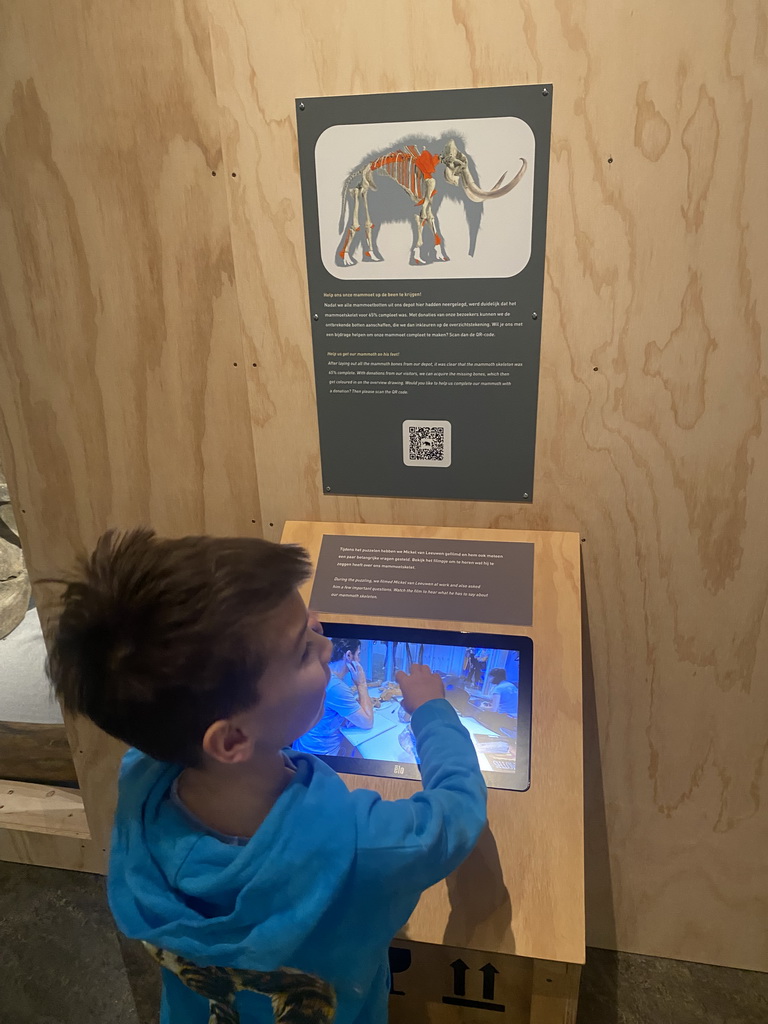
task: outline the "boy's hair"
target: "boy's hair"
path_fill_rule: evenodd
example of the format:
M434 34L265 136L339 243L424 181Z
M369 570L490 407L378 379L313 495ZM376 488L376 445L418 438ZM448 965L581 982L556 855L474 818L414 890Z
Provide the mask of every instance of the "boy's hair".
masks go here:
M272 643L260 630L264 617L282 603L312 573L307 553L299 546L275 544L261 539L200 537L161 540L151 529L139 529L123 534L111 530L100 538L92 555L81 563L78 575L65 583L61 610L48 661L48 672L57 695L67 711L88 717L106 732L160 760L194 765L200 762L202 738L210 724L253 706L258 696L257 682L266 665Z
M361 640L357 639L333 639L333 645L331 658L331 662L335 662L343 659L347 652L354 654L361 646Z
M490 671L488 675L489 676L489 680L492 684L496 685L507 680L506 672L504 668L495 668Z

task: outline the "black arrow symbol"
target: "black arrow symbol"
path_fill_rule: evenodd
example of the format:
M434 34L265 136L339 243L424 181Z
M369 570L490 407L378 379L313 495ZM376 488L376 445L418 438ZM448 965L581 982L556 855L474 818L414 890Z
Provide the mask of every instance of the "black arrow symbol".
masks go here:
M465 978L468 970L468 966L462 959L458 959L450 964L454 972L454 995L459 996L464 996L466 991Z
M492 964L488 963L480 969L483 976L483 991L482 996L484 1000L493 1000L495 992L495 976L500 973Z
M390 982L390 995L404 995L405 993L395 988L395 974L403 973L411 967L412 961L412 955L410 950L398 947L389 947L389 954Z

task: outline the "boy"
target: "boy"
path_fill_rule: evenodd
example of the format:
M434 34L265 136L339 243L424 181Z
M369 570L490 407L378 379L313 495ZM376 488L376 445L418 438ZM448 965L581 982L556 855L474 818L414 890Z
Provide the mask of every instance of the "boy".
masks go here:
M332 646L297 592L312 570L303 549L256 540L196 537L164 541L149 530L104 534L78 579L68 583L48 666L58 696L70 712L82 714L131 747L122 765L107 892L113 913L124 934L144 941L165 968L161 1024L205 1024L210 1020L256 1024L335 1021L339 1024L383 1024L387 1017L389 942L410 916L422 891L448 875L469 854L485 824L485 786L469 736L445 699L441 680L422 665L398 676L419 749L425 790L404 801L386 802L369 789L349 792L339 777L314 755L286 749L321 720Z

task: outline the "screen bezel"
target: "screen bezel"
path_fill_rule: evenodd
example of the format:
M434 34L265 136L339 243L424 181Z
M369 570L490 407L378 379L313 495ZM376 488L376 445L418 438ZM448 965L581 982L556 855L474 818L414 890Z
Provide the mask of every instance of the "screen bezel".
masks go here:
M445 646L480 647L519 653L519 667L516 766L515 772L482 771L488 788L525 792L530 788L532 695L533 673L533 640L526 636L405 627L398 627L321 621L325 635L338 638L441 645ZM419 765L327 755L315 755L339 773L350 775L399 779L417 781L421 779Z

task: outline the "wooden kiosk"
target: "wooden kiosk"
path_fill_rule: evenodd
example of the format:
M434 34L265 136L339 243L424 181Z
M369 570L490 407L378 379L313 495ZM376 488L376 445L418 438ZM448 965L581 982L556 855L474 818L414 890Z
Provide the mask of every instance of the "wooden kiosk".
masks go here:
M495 1019L543 1024L568 1024L575 1020L580 972L585 953L584 916L580 567L580 538L574 533L384 526L344 523L287 522L281 540L305 546L316 565L324 535L532 543L534 547L533 615L532 626L381 618L359 615L359 623L488 632L531 636L534 644L534 675L531 738L531 784L528 792L489 790L489 827L472 856L451 878L427 891L394 948L391 1017L395 1024L478 1024ZM418 787L418 782L345 775L348 786L374 788L390 799L410 796ZM349 619L315 607L327 622ZM308 601L313 586L310 580L303 594Z

